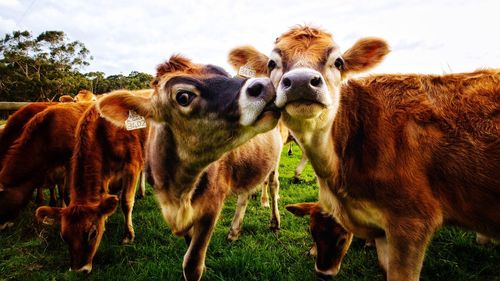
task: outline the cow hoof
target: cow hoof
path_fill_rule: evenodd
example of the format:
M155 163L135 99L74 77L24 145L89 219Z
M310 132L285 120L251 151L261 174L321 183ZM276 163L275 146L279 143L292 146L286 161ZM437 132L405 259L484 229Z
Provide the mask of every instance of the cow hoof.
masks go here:
M240 235L239 233L235 233L231 231L230 232L227 237L227 240L231 242L233 242L237 240L238 240L238 239Z
M0 230L4 230L10 228L14 226L14 223L12 222L5 222L4 224L0 224Z
M293 181L292 179L292 183L297 184L301 182L301 179L298 177L294 176Z
M131 244L134 242L134 237L131 238L127 237L122 240L122 244L126 245Z
M267 201L262 201L261 203L262 207L266 208L270 208L270 204L269 201L265 200Z
M276 232L280 230L280 226L272 223L270 226L270 230L273 232Z

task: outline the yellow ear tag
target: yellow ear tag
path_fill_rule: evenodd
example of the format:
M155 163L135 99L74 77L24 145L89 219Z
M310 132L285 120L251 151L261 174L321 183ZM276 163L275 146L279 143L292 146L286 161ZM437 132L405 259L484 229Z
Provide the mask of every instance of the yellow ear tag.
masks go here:
M243 77L250 78L256 77L256 71L254 69L247 65L243 65L245 66L240 67L238 73L238 75Z
M134 130L138 129L145 128L148 126L144 117L138 114L134 111L133 110L129 110L129 115L126 121L125 122L125 128L130 131L130 130Z

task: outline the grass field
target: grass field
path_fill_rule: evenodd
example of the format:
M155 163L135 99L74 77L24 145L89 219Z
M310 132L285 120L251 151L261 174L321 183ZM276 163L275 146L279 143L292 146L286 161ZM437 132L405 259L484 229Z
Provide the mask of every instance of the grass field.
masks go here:
M182 275L182 259L186 249L184 239L173 236L161 216L150 187L148 187L146 199L136 200L134 215L136 238L134 245L120 245L123 228L122 217L120 209L109 219L101 246L94 259L93 272L88 275L68 271L69 265L69 254L66 246L60 238L56 227L42 225L35 221L33 215L35 207L32 203L25 209L13 228L0 233L0 280L180 280ZM300 152L295 145L294 155L290 157L283 152L280 168L281 189L280 193L281 229L277 234L268 230L270 211L260 206L260 200L253 200L249 205L244 222L243 231L239 241L232 243L225 240L234 210L235 196L230 197L227 201L208 250L204 280L316 280L313 258L307 255L311 242L308 230L308 219L295 217L284 209L285 204L316 200L318 189L311 167L307 167L299 184L292 184L293 171L300 158ZM473 233L446 227L435 236L427 253L421 280L453 281L458 280L500 280L500 245L483 247L475 244ZM384 280L383 272L378 268L375 249L363 249L363 241L355 239L345 259L340 274L332 280Z

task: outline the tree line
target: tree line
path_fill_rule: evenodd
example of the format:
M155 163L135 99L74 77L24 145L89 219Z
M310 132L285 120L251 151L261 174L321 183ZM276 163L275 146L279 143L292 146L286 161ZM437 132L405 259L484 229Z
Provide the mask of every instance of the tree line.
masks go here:
M62 95L69 95L74 96L79 90L86 89L98 94L118 89L128 89L132 90L148 88L153 77L149 74L133 71L127 76L121 74L105 76L104 72L93 72L81 73L82 68L89 65L89 61L93 59L89 51L82 42L69 40L63 31L45 31L35 37L28 31L14 31L10 34L6 34L0 41L0 101L48 101L55 100Z

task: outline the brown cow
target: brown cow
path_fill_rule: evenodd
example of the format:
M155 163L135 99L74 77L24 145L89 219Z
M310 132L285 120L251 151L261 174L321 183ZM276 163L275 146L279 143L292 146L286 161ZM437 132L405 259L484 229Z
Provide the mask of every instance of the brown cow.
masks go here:
M58 101L64 103L71 102L75 102L74 98L69 95L64 95L60 96L58 100L60 100Z
M83 89L84 90L80 90L73 100L76 102L87 102L96 101L97 99L97 97L90 91Z
M10 221L17 217L19 210L27 204L35 188L46 184L48 178L55 177L65 180L65 171L69 163L74 144L74 132L79 119L90 103L72 103L70 104L61 104L52 106L37 114L25 125L24 130L19 138L11 147L5 156L0 174L0 194L0 225L11 225ZM62 181L57 184L63 186Z
M184 257L183 266L184 277L188 280L200 280L204 269L206 251L225 198L231 191L238 194L238 210L235 215L229 238L238 234L249 193L269 176L271 184L277 185L277 174L272 174L279 160L282 142L279 132L275 127L279 118L272 101L275 95L274 88L268 78L240 79L231 77L221 68L211 65L199 65L179 56L174 56L158 67L156 80L154 81L155 93L151 99L140 98L125 94L117 95L109 95L100 99L98 105L101 114L119 126L123 126L128 112L132 110L152 120L153 132L148 143L147 156L147 172L154 182L155 190L164 217L171 227L174 234L184 236L189 247Z
M444 223L453 223L495 237L500 236L500 216L498 200L500 196L500 179L497 174L500 169L500 118L500 70L484 70L471 73L443 75L379 75L357 80L344 81L350 74L364 71L378 64L389 51L387 44L381 39L370 38L361 40L342 54L329 33L312 27L296 27L280 36L269 59L252 48L241 48L231 52L231 62L237 67L248 64L256 70L269 75L277 89L276 105L281 108L284 122L304 148L318 177L322 206L336 217L343 226L357 236L375 239L380 263L387 273L387 280L418 280L427 246L434 232Z
M298 203L285 206L286 209L295 215L301 217L307 215L310 217L310 229L314 243L310 251L311 255L316 256L316 262L315 267L316 271L325 275L334 276L339 272L343 258L347 252L352 241L353 234L347 231L329 214L324 211L318 202L313 203Z
M0 170L1 172L3 160L6 154L9 149L22 133L25 125L33 116L49 107L58 103L48 103L32 103L22 107L9 117L3 131L5 134L0 135ZM50 191L50 205L55 205L57 201L55 190L53 185L49 185ZM37 187L37 192L36 201L38 205L43 204L44 201L42 189L41 187Z
M36 215L41 221L48 217L61 223L61 235L69 247L71 270L89 273L92 269L92 261L102 238L106 218L113 213L118 202L118 197L110 194L121 192L121 203L125 224L125 234L122 243L131 243L135 237L132 221L132 211L134 203L135 190L143 165L143 152L148 133L146 127L129 131L115 126L100 116L94 105L83 114L76 131L77 140L73 152L70 182L70 205L65 208L43 207L37 208ZM113 94L130 94L130 91L117 91ZM145 96L150 95L152 91L148 91Z

